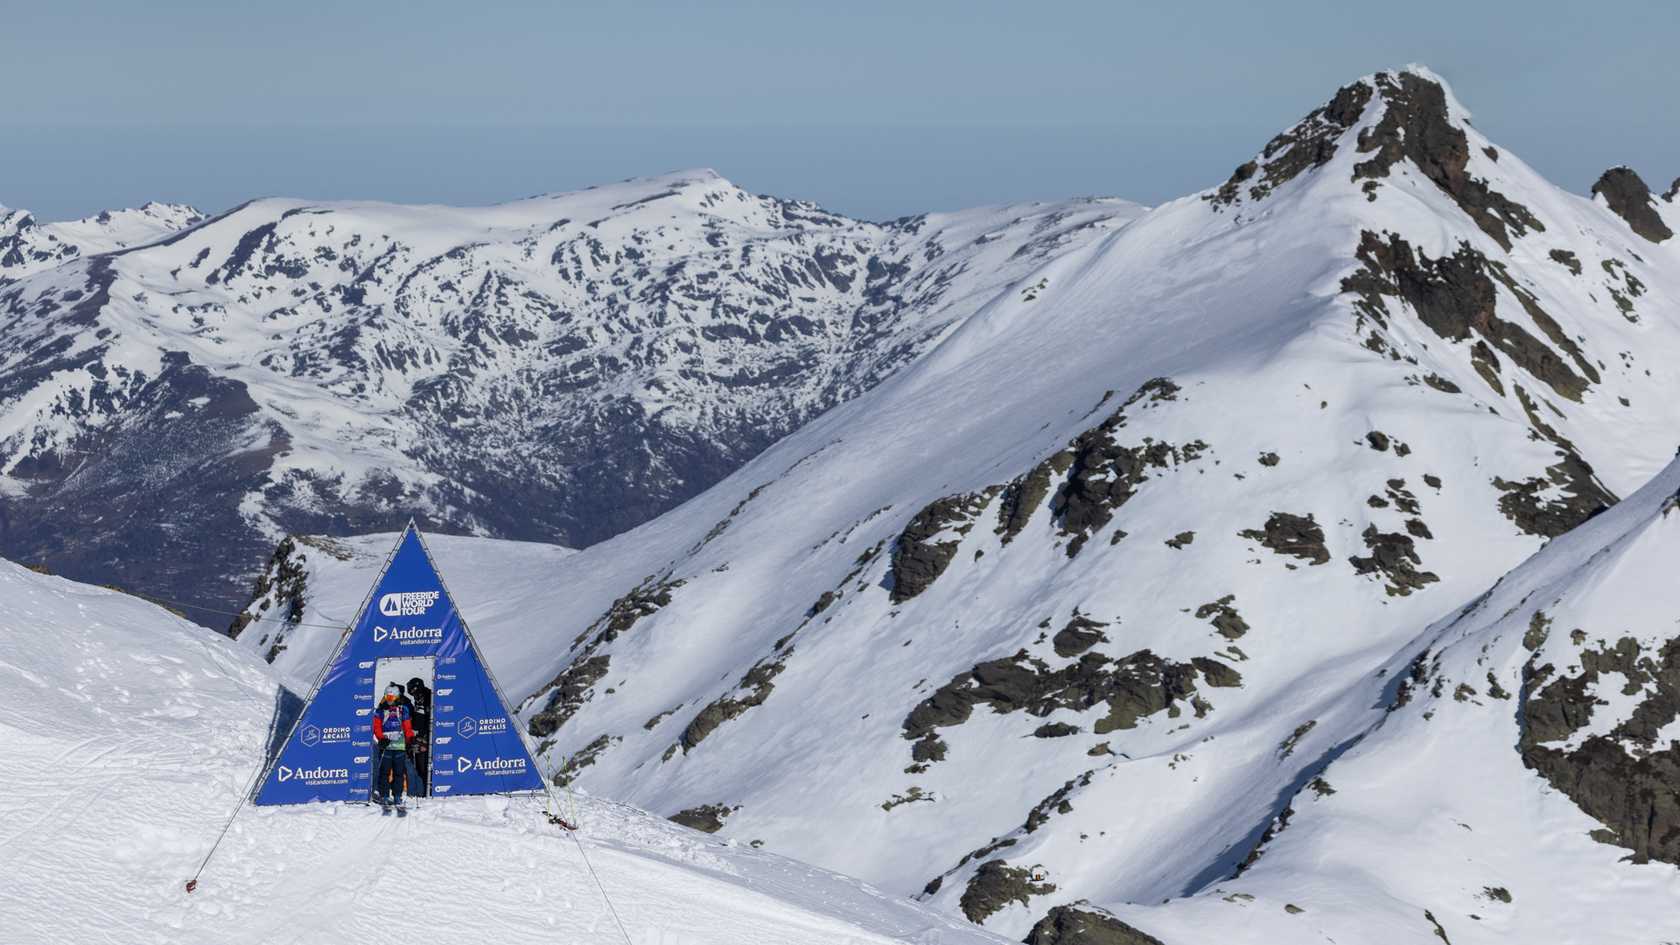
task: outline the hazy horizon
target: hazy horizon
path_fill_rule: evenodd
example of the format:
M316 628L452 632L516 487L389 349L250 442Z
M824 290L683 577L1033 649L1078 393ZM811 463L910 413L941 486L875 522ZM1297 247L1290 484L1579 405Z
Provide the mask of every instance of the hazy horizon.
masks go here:
M512 3L487 12L428 2L404 6L401 17L375 10L306 10L274 29L260 12L192 1L136 7L98 1L39 7L0 0L8 31L0 39L0 76L15 93L0 119L10 146L0 150L0 203L55 221L159 199L215 212L259 195L479 205L705 165L751 191L807 200L859 218L885 219L932 210L1081 195L1118 196L1153 205L1218 183L1274 135L1360 75L1419 61L1440 72L1474 113L1478 127L1564 188L1583 194L1606 167L1630 164L1657 190L1680 174L1680 129L1670 120L1673 71L1665 45L1680 21L1675 7L1633 0L1541 13L1517 5L1416 3L1386 18L1315 0L1261 8L1221 1L1190 12L1078 2L1036 12L998 3L825 6L730 3L701 8L662 3L604 9Z

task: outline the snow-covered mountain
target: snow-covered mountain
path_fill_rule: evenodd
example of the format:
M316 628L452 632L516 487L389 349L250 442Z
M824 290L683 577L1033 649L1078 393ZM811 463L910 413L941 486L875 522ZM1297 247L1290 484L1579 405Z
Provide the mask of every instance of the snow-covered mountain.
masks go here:
M193 207L152 202L139 208L105 212L83 219L41 224L28 212L0 206L0 286L36 272L52 268L71 260L108 253L157 241L203 220L205 216Z
M572 555L521 570L517 546L500 547L507 586L439 557L473 624L559 778L733 837L854 874L1038 945L1140 940L1116 923L1173 931L1172 943L1212 940L1181 914L1313 940L1318 921L1343 930L1335 941L1435 942L1437 921L1458 941L1547 927L1541 892L1468 915L1470 871L1441 867L1437 886L1382 881L1436 850L1404 848L1460 831L1419 806L1380 819L1379 773L1417 764L1431 791L1475 794L1485 787L1424 722L1380 757L1373 728L1420 685L1485 702L1487 769L1525 789L1464 802L1514 805L1506 826L1532 832L1523 889L1574 882L1591 817L1644 857L1680 859L1556 783L1593 766L1592 754L1555 764L1509 729L1519 705L1544 706L1491 654L1485 670L1431 663L1441 644L1422 632L1558 537L1598 516L1665 468L1680 441L1680 208L1619 168L1583 197L1562 190L1483 137L1437 75L1416 67L1355 81L1241 165L1224 185L1162 206L1024 271L898 372L778 442L717 486L641 527ZM320 666L304 625L344 619L368 584L335 555L298 544L276 556L246 635L294 679ZM1341 860L1280 854L1292 834L1323 844L1330 833L1275 826L1321 794L1350 813L1331 825ZM1603 864L1618 851L1595 847L1595 883L1626 881L1673 898L1672 881ZM1637 941L1649 912L1600 915L1600 941ZM1358 775L1325 772L1355 743L1370 760ZM1248 926L1249 875L1275 916ZM1579 675L1562 650L1545 655L1557 680ZM1515 893L1515 870L1490 871L1485 885ZM290 598L283 574L319 591ZM1426 648L1418 683L1400 684ZM1269 836L1258 865L1232 880ZM1364 907L1374 925L1348 933Z
M575 800L588 857L545 820L543 802L526 796L424 801L407 820L382 819L368 807L339 804L241 810L192 895L183 891L263 759L276 702L277 680L263 662L224 637L126 595L42 575L0 560L0 750L0 840L9 870L0 899L0 940L9 943L327 944L354 941L553 941L593 945L625 942L591 873L597 874L628 937L637 943L886 945L897 942L994 945L1005 940L857 882L730 841L710 838L624 806L583 796Z
M1428 629L1345 695L1358 711L1377 701L1387 709L1320 773L1298 787L1243 874L1184 900L1122 910L1126 918L1168 942L1273 943L1287 941L1642 943L1675 941L1680 934L1680 801L1680 587L1672 578L1680 553L1680 460L1621 504L1550 544L1475 600Z
M1042 262L1092 242L1142 211L1126 201L1087 199L921 216L879 225L839 217L811 205L751 195L705 170L472 209L263 199L202 222L189 213L136 212L160 221L148 244L126 248L82 223L12 228L20 275L0 287L0 552L62 573L213 608L192 615L209 624L248 599L251 567L286 533L395 529L410 517L454 532L585 545L624 531L698 493L810 418L888 377Z

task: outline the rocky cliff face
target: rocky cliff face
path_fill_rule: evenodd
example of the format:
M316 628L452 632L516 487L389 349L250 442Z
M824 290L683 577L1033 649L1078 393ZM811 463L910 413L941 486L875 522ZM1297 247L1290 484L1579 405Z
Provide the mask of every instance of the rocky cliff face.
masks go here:
M14 213L1 228L0 324L0 553L199 606L194 618L221 626L249 595L252 568L285 532L365 532L399 527L412 515L437 530L588 545L637 525L702 491L811 417L880 383L1041 262L1090 243L1141 212L1123 201L1084 200L925 216L872 225L806 204L750 195L707 170L476 209L258 200L208 221L154 207L112 216L104 231L88 221L44 227Z

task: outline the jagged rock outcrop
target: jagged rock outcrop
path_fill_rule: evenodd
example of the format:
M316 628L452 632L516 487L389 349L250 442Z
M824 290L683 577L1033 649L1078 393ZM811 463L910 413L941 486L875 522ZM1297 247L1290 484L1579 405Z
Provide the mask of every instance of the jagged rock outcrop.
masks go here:
M1636 172L1624 165L1606 170L1592 187L1592 194L1603 198L1609 209L1625 220L1636 234L1654 243L1659 243L1672 237L1673 233L1658 213L1650 190Z
M1382 120L1359 136L1358 150L1373 155L1355 167L1355 180L1377 181L1387 177L1396 163L1406 159L1452 199L1485 232L1507 250L1512 249L1512 237L1546 229L1530 209L1491 188L1488 182L1467 170L1471 155L1467 136L1448 113L1446 93L1440 83L1411 70L1399 74L1379 73L1374 82L1385 107Z
M1521 751L1524 762L1608 828L1601 839L1630 849L1636 862L1655 860L1680 865L1680 799L1673 787L1680 782L1680 741L1658 742L1659 732L1680 717L1680 636L1669 640L1660 649L1649 652L1635 640L1624 637L1609 647L1581 650L1579 671L1571 674L1548 663L1525 671ZM1621 696L1638 702L1609 732L1575 738L1613 698L1601 689L1613 685Z
M1087 908L1078 908L1074 906L1056 906L1036 923L1024 941L1028 945L1164 945L1160 940L1110 915Z

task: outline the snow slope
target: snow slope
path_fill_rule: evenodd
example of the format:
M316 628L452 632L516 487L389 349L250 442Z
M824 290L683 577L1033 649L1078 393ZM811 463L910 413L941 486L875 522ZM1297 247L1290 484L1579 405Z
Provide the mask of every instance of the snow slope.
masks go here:
M751 195L706 169L475 208L259 199L157 241L100 256L66 252L63 262L0 285L0 495L7 517L0 552L59 572L227 611L244 602L252 565L285 534L398 529L412 515L438 530L582 546L624 531L702 491L787 432L895 372L1038 262L1091 242L1142 212L1127 201L1084 199L925 215L878 225L834 215L809 204Z
M1382 699L1393 708L1292 801L1293 814L1244 875L1184 901L1123 910L1124 917L1166 941L1276 942L1343 941L1433 943L1437 923L1453 943L1514 942L1602 945L1680 941L1680 874L1673 865L1680 841L1675 772L1680 769L1680 634L1680 588L1672 578L1680 553L1680 461L1617 507L1553 542L1467 606L1430 627L1349 698ZM1604 821L1581 810L1583 798Z
M558 562L545 585L507 607L522 617L484 645L516 671L501 677L558 774L596 791L923 897L1011 936L1058 936L1050 909L1083 900L1115 908L1193 897L1228 881L1297 792L1387 711L1373 674L1414 657L1418 632L1554 540L1635 490L1668 464L1680 431L1680 259L1671 236L1680 208L1612 174L1591 199L1563 191L1481 136L1439 77L1418 67L1356 81L1237 169L1226 185L1167 204L1104 236L1038 263L893 376L786 437L716 487L646 525ZM1536 858L1532 874L1566 883L1577 860ZM1470 792L1476 782L1447 767L1434 776ZM300 616L344 605L310 595Z
M542 819L542 802L528 797L425 801L408 819L382 818L365 806L333 804L243 810L193 895L183 890L262 756L277 687L271 671L237 644L132 597L44 576L0 560L0 756L0 853L10 868L0 894L0 943L334 943L350 941L623 941L575 846ZM716 840L628 808L584 797L577 804L589 856L633 943L982 943L1002 940L851 880L729 842Z

